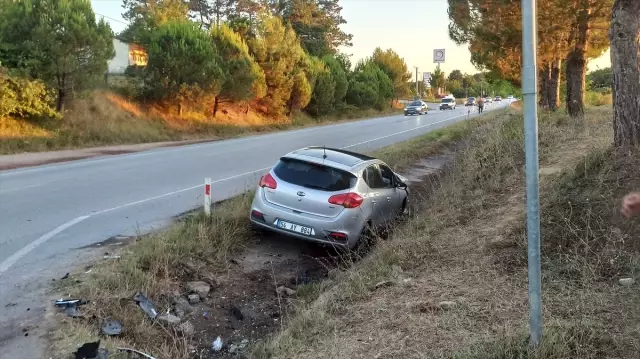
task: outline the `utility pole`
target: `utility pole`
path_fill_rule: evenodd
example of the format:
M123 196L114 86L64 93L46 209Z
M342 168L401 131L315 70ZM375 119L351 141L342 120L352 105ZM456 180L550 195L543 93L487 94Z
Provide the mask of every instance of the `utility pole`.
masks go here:
M536 65L537 35L536 4L535 0L521 0L522 18L522 48L523 74L522 89L524 100L525 161L526 165L526 195L527 217L528 263L528 291L530 315L530 344L536 346L540 343L542 336L541 270L540 257L540 228L539 205L539 178L537 100L537 76Z
M418 67L416 66L414 66L416 73L415 82L416 80L416 97L419 98L420 96L419 92L418 75Z

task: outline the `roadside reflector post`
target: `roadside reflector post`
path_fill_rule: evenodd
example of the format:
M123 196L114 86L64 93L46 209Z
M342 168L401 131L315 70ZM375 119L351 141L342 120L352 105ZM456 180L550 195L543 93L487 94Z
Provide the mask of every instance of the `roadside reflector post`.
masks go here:
M211 196L211 178L206 178L205 180L204 195L204 210L206 215L210 215L211 213L211 203L212 205Z

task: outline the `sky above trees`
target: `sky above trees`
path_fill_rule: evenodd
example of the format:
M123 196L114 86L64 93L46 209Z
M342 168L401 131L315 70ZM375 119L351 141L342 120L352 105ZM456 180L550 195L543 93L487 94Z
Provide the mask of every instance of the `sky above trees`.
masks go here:
M433 70L432 54L434 48L445 48L447 52L447 62L441 66L446 73L456 69L471 73L476 71L470 61L470 54L466 46L458 46L449 39L448 32L447 0L340 0L343 9L342 14L347 22L342 28L346 33L353 34L353 46L341 51L353 55L351 59L354 64L359 60L370 55L372 50L377 47L393 49L404 58L411 71L415 71L412 66L418 66L420 72ZM124 29L126 24L121 15L123 11L121 0L91 0L95 12L106 17L115 33ZM589 63L589 71L610 66L609 51L599 58Z

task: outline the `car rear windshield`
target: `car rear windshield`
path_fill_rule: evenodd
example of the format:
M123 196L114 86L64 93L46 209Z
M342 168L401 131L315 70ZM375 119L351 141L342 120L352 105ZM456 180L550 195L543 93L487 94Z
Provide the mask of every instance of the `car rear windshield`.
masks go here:
M476 99L474 97L470 97L469 96L468 101L472 101Z
M275 166L274 171L277 177L286 182L311 189L333 192L346 190L355 186L356 180L356 176L346 171L323 165L290 158L281 158L279 163Z
M413 102L412 102L408 105L411 106L420 106L423 104L419 101L415 101Z
M444 98L440 101L443 103L450 103L454 102L454 100L450 98Z

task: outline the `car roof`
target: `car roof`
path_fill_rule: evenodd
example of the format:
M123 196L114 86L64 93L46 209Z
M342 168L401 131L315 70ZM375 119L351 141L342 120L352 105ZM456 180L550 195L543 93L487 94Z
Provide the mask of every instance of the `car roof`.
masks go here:
M312 146L293 151L283 157L290 158L294 158L317 163L324 163L333 167L350 170L352 170L359 165L367 162L376 160L375 158L362 154L345 150L319 146ZM324 156L326 153L326 159Z

